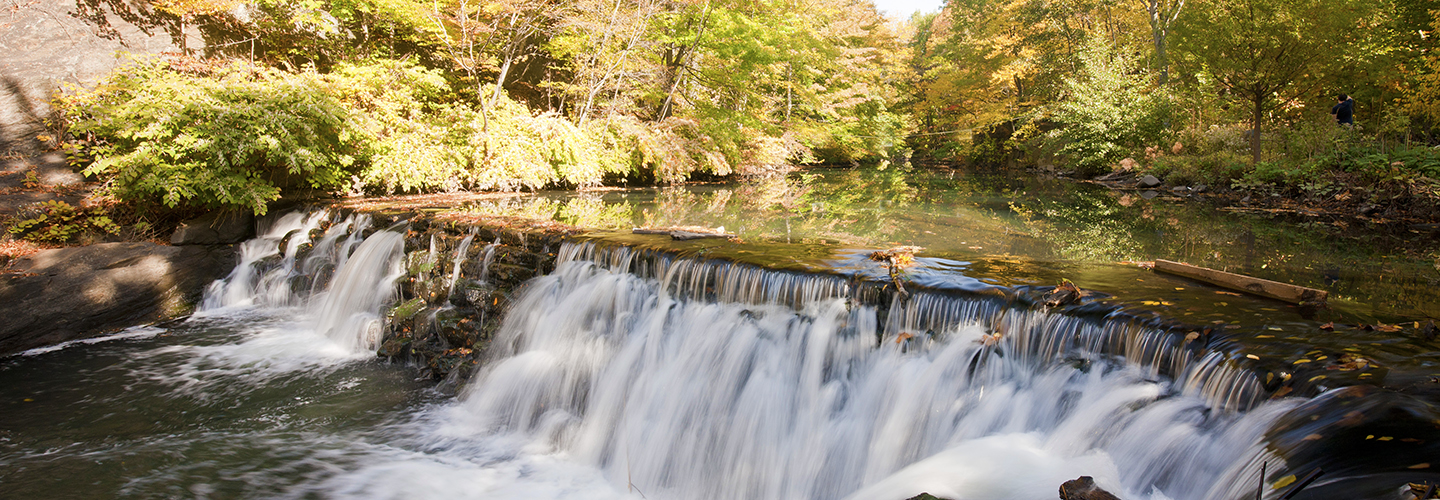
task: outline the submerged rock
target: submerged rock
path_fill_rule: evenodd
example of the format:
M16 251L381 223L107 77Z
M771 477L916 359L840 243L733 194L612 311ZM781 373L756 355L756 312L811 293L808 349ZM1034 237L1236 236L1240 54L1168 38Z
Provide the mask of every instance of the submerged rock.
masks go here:
M215 280L224 277L235 264L233 246L164 246L146 242L126 242L47 250L16 260L6 274L0 274L0 329L0 356L57 343L97 336L111 330L177 317L191 312L202 297L205 287Z
M1065 482L1059 489L1059 498L1062 500L1119 500L1119 498L1105 490L1098 487L1091 476L1080 476L1079 478Z

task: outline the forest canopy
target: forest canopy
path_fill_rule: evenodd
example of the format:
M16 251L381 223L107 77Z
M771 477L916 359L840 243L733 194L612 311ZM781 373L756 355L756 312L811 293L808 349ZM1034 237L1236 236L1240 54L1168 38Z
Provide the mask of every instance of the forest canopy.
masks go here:
M1024 165L1087 176L1138 168L1170 179L1278 187L1398 175L1410 180L1440 177L1436 132L1440 119L1440 56L1435 50L1436 11L1424 0L952 0L939 12L887 20L867 0L151 0L151 14L179 30L200 30L206 43L163 59L138 60L90 88L71 90L59 99L76 157L120 199L160 199L169 207L245 206L258 212L285 189L388 193L484 189L516 190L626 183L675 183L699 177L762 176L804 163L887 165L915 161ZM1357 126L1342 128L1328 112L1341 92L1353 96Z

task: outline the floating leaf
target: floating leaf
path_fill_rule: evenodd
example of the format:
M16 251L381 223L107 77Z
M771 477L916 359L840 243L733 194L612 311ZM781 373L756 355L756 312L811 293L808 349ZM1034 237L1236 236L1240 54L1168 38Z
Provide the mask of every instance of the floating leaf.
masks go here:
M1409 469L1426 469L1430 467L1430 465L1427 461L1426 463L1421 463L1417 464L1407 467Z
M1377 322L1374 326L1375 331L1388 332L1397 332L1401 330L1401 327L1397 325L1389 325L1379 322Z
M1335 326L1333 322L1328 322L1320 327L1321 330L1329 331L1333 331L1335 328Z
M1314 434L1312 433L1302 438L1302 441L1315 441L1319 440L1323 438L1323 436L1319 434Z
M1273 484L1273 488L1277 489L1282 488L1291 484L1297 479L1294 475L1288 475L1283 477L1278 480Z
M1199 332L1192 332L1187 333L1185 338L1187 343L1195 340L1199 338L1200 336Z

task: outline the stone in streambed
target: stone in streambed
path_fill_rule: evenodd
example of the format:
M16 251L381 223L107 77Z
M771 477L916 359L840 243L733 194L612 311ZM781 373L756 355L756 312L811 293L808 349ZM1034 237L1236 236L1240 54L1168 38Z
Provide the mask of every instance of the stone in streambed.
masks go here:
M1161 185L1162 183L1159 179L1152 175L1147 174L1140 178L1139 182L1139 186L1146 188L1151 188L1156 187Z
M1059 498L1062 500L1119 500L1119 498L1108 492L1098 487L1091 476L1083 476L1063 483L1059 489Z

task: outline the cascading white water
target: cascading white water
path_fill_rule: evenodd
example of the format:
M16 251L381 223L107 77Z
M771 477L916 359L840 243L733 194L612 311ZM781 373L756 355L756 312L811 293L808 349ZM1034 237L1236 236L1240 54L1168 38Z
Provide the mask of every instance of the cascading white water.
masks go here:
M317 298L320 305L316 330L353 352L372 352L378 347L381 331L380 309L396 297L395 283L405 272L402 262L403 248L403 235L390 231L379 231L364 240L336 274L329 291Z
M1210 411L1206 401L1140 367L1081 350L1069 352L1069 361L1035 355L1034 338L1014 332L988 344L980 321L958 322L934 335L903 339L890 335L877 345L875 310L815 290L800 307L694 300L668 292L659 282L571 258L550 275L536 280L510 310L486 365L444 427L448 435L508 436L528 442L526 453L553 454L598 467L614 486L652 498L709 499L904 499L924 491L954 499L1053 498L1060 482L1085 474L1126 498L1206 499L1221 495L1248 474L1268 423L1292 404L1267 402L1243 413Z
M455 286L459 278L461 269L461 265L466 257L476 232L473 228L461 241L457 249L452 262L452 271L447 282L447 295L453 294Z
M293 212L280 217L267 228L263 228L257 237L240 244L239 252L240 262L226 279L214 283L208 290L200 309L207 310L228 307L259 305L281 306L291 304L290 288L278 286L295 275L295 257L301 247L309 241L309 233L323 221L327 214L321 211L308 214ZM266 267L263 263L280 255L278 264ZM286 242L285 237L293 233L297 235Z
M284 215L258 237L241 244L240 262L228 277L212 284L200 309L201 313L213 313L225 309L258 306L273 308L293 307L307 310L308 326L297 331L318 334L329 339L333 346L323 346L322 350L338 346L340 351L351 355L374 352L379 340L381 308L396 297L395 282L403 273L403 236L393 231L377 231L367 238L362 234L372 223L367 215L352 215L331 225L312 246L310 234L328 218L327 212L319 211L308 214L297 212ZM308 247L309 252L301 258L300 251Z
M488 283L488 275L489 269L494 259L495 250L500 244L500 240L498 236L492 243L488 244L484 248L483 257L479 281L482 285Z

